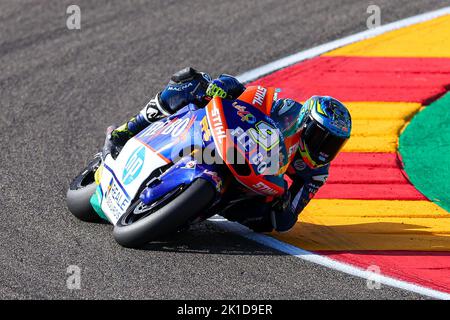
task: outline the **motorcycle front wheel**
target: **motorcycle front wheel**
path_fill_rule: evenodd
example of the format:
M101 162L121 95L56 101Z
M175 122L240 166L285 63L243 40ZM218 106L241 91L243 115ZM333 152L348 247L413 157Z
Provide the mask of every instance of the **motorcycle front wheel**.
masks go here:
M97 187L94 176L95 172L101 164L101 160L100 155L96 155L92 161L88 165L78 176L73 179L69 186L66 196L66 201L68 209L74 216L83 221L92 222L97 222L101 220L92 207L90 200L91 196L94 194Z
M118 221L114 228L113 235L115 239L120 245L130 248L138 248L164 235L177 230L177 229L198 216L202 211L207 209L212 203L217 192L210 182L200 178L196 180L189 186L181 186L168 194L154 203L149 205L144 204L140 199L134 201Z

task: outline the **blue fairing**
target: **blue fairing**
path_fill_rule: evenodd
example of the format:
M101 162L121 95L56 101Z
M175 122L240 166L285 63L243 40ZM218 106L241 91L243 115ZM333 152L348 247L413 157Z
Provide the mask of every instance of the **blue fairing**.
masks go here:
M218 167L214 164L210 165L198 162L191 153L191 146L208 147L213 147L212 139L206 141L202 138L203 132L201 121L206 121L206 114L204 109L198 108L194 105L190 104L171 116L153 124L136 136L136 138L170 162L175 163L162 175L161 175L156 183L147 188L141 193L140 198L144 203L149 204L181 185L190 185L195 179L202 178L211 182L220 195L222 191L222 178L219 173ZM181 152L184 156L179 156Z
M156 184L146 189L141 193L140 198L145 204L150 204L181 185L189 185L195 180L199 178L207 180L214 186L217 191L217 194L221 194L223 185L222 179L219 174L215 171L214 167L203 164L199 164L190 157L185 157L179 161L162 175L159 178Z
M180 110L175 114L152 124L136 136L136 138L168 160L173 161L177 159L181 150L192 145L204 145L202 137L201 127L200 123L206 115L204 109L198 108L194 104L190 104Z

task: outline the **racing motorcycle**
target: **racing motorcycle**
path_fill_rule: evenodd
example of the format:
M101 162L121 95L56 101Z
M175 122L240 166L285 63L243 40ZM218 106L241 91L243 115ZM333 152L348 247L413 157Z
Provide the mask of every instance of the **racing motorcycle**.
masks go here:
M204 220L241 201L260 197L273 198L281 196L285 189L284 173L293 159L298 142L298 133L284 138L276 122L270 116L271 108L279 89L251 85L237 100L229 100L215 97L202 109L191 103L169 117L153 123L131 139L119 150L112 150L106 142L104 148L70 184L67 194L67 205L72 214L84 221L94 221L101 218L114 225L113 236L121 246L136 248L167 234Z

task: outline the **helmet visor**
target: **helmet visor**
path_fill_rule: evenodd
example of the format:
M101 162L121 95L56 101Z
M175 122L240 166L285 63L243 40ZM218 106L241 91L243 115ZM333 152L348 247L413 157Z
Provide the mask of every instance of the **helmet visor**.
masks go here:
M311 119L303 131L301 137L306 148L305 149L309 155L310 160L312 160L314 166L321 166L327 164L333 160L347 141L348 138L336 136L324 128L314 120Z

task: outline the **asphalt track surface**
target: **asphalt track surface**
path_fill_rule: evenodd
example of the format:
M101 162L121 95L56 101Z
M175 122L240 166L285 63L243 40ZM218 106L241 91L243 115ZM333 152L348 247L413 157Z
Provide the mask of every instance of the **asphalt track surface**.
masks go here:
M422 299L419 295L385 286L378 290L368 290L365 281L278 252L219 229L210 223L203 223L184 234L149 245L145 250L124 249L113 241L111 225L82 223L70 215L65 206L65 191L70 180L102 144L105 128L112 123L120 123L135 113L158 90L163 86L174 71L189 65L216 75L222 72L238 74L285 56L366 29L368 1L290 1L268 0L235 1L151 1L31 1L3 0L0 5L0 206L2 222L0 229L0 299L114 298L161 299L174 298L199 299ZM446 6L450 2L414 0L388 1L376 1L382 10L382 22L386 23ZM66 7L74 2L81 7L81 30L71 31L66 28ZM70 290L66 288L67 268L70 264L81 267L81 290Z

